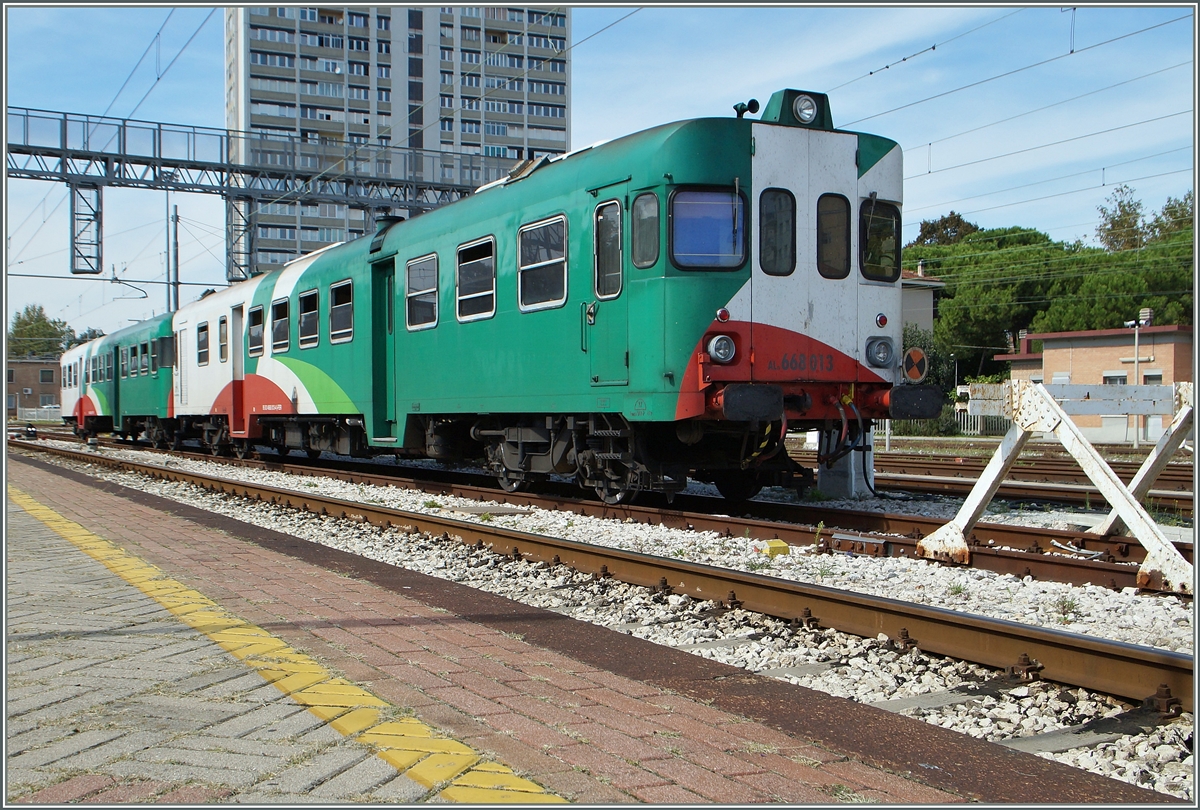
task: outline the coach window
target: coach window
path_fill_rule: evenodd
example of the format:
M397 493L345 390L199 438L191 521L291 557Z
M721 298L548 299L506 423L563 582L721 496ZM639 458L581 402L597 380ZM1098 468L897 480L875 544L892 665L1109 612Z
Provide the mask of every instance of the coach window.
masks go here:
M636 268L647 269L658 261L660 239L658 198L653 192L640 194L634 201L632 209L632 263Z
M140 351L140 373L143 375L148 374L149 368L149 352L148 343L142 343Z
M149 344L150 367L149 369L151 374L156 375L158 370L158 340L151 340Z
M259 356L263 355L264 339L264 313L262 305L248 310L248 355L253 356Z
M119 370L119 376L123 379L127 377L128 371L129 347L121 347L120 351Z
M406 325L409 330L428 329L436 326L438 319L438 265L437 254L407 262L406 269Z
M353 336L353 302L352 281L348 280L331 285L330 290L329 330L331 343L337 343L349 341Z
M870 279L885 281L896 281L900 276L900 212L895 206L869 198L862 204L860 231L860 265L863 276Z
M223 363L228 361L228 320L227 316L220 316L218 324L218 339L219 361Z
M286 298L272 302L271 311L272 346L273 353L284 352L289 349L290 331L289 302Z
M137 376L138 372L138 347L136 344L129 347L130 357L129 376L132 377Z
M740 267L746 262L746 200L732 189L720 190L679 190L673 196L670 203L670 254L674 264L683 269L732 269Z
M302 349L319 345L319 296L316 289L301 293L298 300L299 306L299 345Z
M490 238L467 244L459 247L457 253L456 287L457 291L457 320L464 322L491 317L495 311L495 286L494 241Z
M115 378L115 363L113 354L110 352L106 352L105 357L105 367L106 379L112 382Z
M567 263L566 259L567 229L565 217L559 217L525 226L519 230L518 239L519 272L518 277L518 297L521 312L560 306L566 302L566 289Z
M594 232L595 292L599 299L614 298L620 294L622 287L622 250L621 227L621 207L618 201L609 201L598 206L595 210Z
M819 197L817 205L817 268L822 276L832 279L846 278L850 271L850 226L851 208L849 200L845 196L834 194L824 194Z
M198 325L197 330L197 359L198 365L203 366L207 365L209 361L209 327L207 322Z
M786 276L792 274L796 265L796 202L791 192L781 189L765 189L760 196L759 224L760 228L760 266L767 275Z

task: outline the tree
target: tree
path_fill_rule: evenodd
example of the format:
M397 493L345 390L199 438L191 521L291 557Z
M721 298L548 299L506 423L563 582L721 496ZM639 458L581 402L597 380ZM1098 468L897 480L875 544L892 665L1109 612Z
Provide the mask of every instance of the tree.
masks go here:
M909 247L917 245L951 245L959 242L967 236L978 231L978 226L965 220L961 215L951 210L949 214L935 220L925 220L921 222L919 234Z
M70 341L70 346L80 345L105 335L104 331L93 327L89 327L84 331L74 336Z
M8 333L9 354L13 356L22 356L59 355L68 347L75 334L65 321L49 318L41 305L27 304L23 311L14 315Z
M1141 201L1134 198L1134 190L1127 185L1123 184L1116 187L1110 196L1106 200L1111 207L1103 205L1097 207L1103 221L1096 229L1097 238L1106 249L1113 252L1141 248L1145 242L1145 235Z

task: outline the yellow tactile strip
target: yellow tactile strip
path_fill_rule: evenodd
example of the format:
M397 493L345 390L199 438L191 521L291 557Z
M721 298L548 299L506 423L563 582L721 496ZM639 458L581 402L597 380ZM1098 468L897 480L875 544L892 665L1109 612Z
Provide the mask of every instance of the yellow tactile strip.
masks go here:
M204 634L258 672L268 682L303 705L341 734L376 748L379 757L409 778L430 789L446 783L437 795L443 800L473 804L566 802L535 783L515 775L508 766L483 760L477 752L456 740L438 737L432 728L414 718L385 719L392 706L359 686L333 675L312 658L293 649L263 629L239 619L202 594L165 575L162 570L89 531L11 486L7 487L10 499L65 539L152 598L185 623Z

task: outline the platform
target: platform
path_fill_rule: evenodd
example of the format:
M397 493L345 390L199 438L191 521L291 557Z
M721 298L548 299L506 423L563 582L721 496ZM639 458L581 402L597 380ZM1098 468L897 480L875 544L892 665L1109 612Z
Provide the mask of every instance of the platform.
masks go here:
M5 789L9 802L330 803L381 801L648 803L861 802L936 804L980 800L1171 801L1166 797L995 746L996 763L970 762L970 745L958 750L957 735L894 715L736 670L600 628L582 632L564 617L339 552L12 455L8 469L8 764ZM622 644L636 645L648 671L672 670L676 681L633 677L596 664L610 646L628 659ZM860 755L846 739L892 736L893 761ZM524 640L506 628L541 620L574 638L559 648L533 628ZM1016 755L1028 774L1012 795L1002 795L994 767L1010 768ZM880 725L847 730L846 712L868 712ZM774 717L792 700L788 729L749 717ZM945 735L932 751L918 751L925 729ZM905 768L914 757L931 760L929 777ZM700 681L718 700L688 698Z

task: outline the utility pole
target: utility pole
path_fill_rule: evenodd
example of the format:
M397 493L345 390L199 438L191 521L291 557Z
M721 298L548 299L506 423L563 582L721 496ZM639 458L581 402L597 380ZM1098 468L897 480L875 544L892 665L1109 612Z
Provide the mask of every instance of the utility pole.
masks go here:
M179 288L180 284L179 275L179 248L178 229L179 223L178 206L174 205L174 226L174 279L171 285L172 289L173 311L179 310Z
M170 243L170 192L168 188L166 192L165 229L164 263L165 269L166 311L169 313L173 311L172 304L171 278Z

